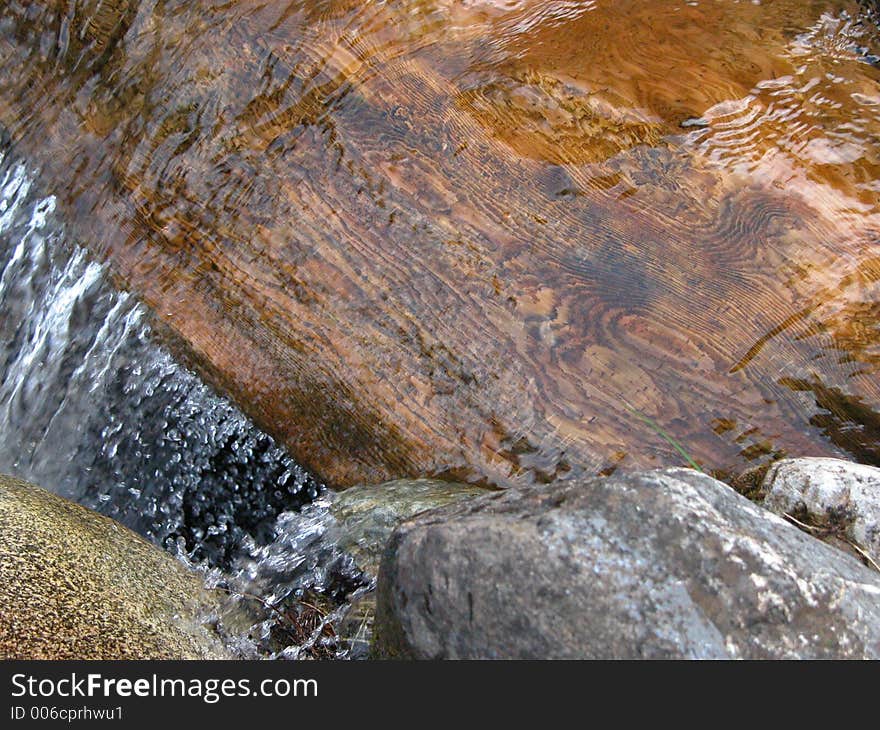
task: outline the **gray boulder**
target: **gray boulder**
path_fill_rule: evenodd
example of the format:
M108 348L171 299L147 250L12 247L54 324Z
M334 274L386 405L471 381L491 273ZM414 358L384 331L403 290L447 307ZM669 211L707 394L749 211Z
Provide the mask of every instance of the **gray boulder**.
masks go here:
M28 483L0 475L0 659L181 659L232 658L207 623L216 609L214 598L204 588L201 579L172 557L114 521Z
M530 488L518 488L427 513L403 524L393 535L380 566L374 652L382 657L429 658L880 658L880 574L809 536L704 474L686 469L671 469Z
M811 525L824 529L827 538L839 546L846 548L846 542L853 544L866 553L875 564L880 564L880 469L869 466L831 458L799 458L782 460L771 467L764 480L762 489L766 494L764 505L778 514L788 514Z
M463 502L488 493L485 489L466 484L427 479L401 479L377 485L360 485L329 495L331 523L326 537L352 556L360 569L373 578L378 574L382 553L395 528L407 519L425 511ZM375 595L371 592L358 599L350 608L336 627L338 636L348 644L353 656L364 657L369 653L375 610Z

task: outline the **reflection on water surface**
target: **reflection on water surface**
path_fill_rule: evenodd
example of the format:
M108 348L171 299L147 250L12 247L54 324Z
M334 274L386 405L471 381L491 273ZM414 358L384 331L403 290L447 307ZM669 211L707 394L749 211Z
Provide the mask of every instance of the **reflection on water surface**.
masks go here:
M0 120L42 174L81 241L185 343L205 376L228 393L307 465L338 486L410 474L441 473L502 484L681 462L671 438L708 469L738 470L780 454L853 454L876 461L871 438L880 406L878 362L878 27L869 5L847 0L504 2L162 2L8 2L0 12Z

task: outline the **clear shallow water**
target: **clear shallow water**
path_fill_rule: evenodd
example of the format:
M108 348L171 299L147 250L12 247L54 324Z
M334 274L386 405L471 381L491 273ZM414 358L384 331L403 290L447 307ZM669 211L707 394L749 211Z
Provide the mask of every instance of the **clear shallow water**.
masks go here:
M35 173L6 146L0 148L0 362L0 472L28 479L113 518L205 571L210 583L258 597L267 604L297 611L299 597L321 602L329 623L338 617L348 595L368 583L349 558L323 537L332 523L325 501L316 501L324 488L227 400L215 394L155 340L146 310L129 295L114 289L107 281L105 269L69 240L55 210L55 197L38 192ZM246 603L255 625L239 620L229 640L246 653L293 658L327 636L289 635L283 628L289 623L251 598Z
M189 360L296 455L338 485L434 474L505 485L682 462L668 435L708 470L730 474L786 454L847 456L880 465L880 158L880 37L872 4L847 0L583 0L490 0L113 2L33 0L0 7L0 117L53 194L18 220L7 244L8 369L1 417L15 426L7 461L171 544L269 594L356 581L328 539L327 509L289 512L313 491L273 444L151 344L147 312L188 346ZM104 268L63 239L52 218L58 215ZM105 289L108 271L147 306ZM156 469L174 486L165 493L150 480ZM68 461L95 478L69 477Z
M871 5L848 0L693 1L590 0L323 2L82 2L75 5L9 2L0 12L0 118L41 168L81 241L190 348L193 362L282 443L336 486L435 473L503 485L681 462L666 433L708 470L739 472L785 453L880 460L877 279L880 44Z

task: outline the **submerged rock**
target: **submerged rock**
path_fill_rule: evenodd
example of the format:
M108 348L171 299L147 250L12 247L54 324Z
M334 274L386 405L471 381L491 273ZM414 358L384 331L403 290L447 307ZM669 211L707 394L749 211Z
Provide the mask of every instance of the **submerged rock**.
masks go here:
M381 557L387 543L396 527L406 520L428 510L461 503L487 493L487 490L470 485L427 479L399 480L377 485L361 485L327 496L331 503L330 512L334 520L331 534L341 549L353 557L359 569L372 579L378 574ZM375 595L371 590L354 602L336 628L338 635L348 645L353 657L366 657L371 640L375 613Z
M59 215L119 282L155 314L157 326L207 381L229 395L300 462L337 487L438 472L502 487L680 462L665 433L705 466L733 473L779 452L839 455L862 448L880 459L872 434L880 415L875 339L880 281L875 241L880 225L876 153L879 69L865 60L880 53L880 37L854 0L686 3L670 0L562 4L538 0L516 3L402 0L389 2L203 3L83 0L0 3L0 121L57 197Z
M670 469L531 488L521 488L436 510L403 524L394 534L381 564L374 649L382 657L418 658L880 658L880 576L853 559L812 538L708 476L688 469Z
M771 467L763 481L763 490L766 494L764 505L777 514L786 514L828 532L827 537L836 544L849 542L865 552L876 563L880 563L880 468L829 458L799 458L782 460Z
M187 659L232 658L206 623L216 606L197 576L167 554L114 521L28 483L0 475L0 659Z
M353 556L361 569L372 576L377 575L382 554L388 540L396 527L405 520L428 510L461 502L488 493L485 489L470 485L427 479L409 480L403 479L376 485L365 485L354 487L332 497L331 513L339 523L339 546Z

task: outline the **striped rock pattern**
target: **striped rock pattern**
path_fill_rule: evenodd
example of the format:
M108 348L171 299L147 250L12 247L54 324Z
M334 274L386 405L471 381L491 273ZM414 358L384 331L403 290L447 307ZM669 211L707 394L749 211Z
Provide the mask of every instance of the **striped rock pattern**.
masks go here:
M876 24L851 0L740 2L423 2L356 3L344 0L302 3L42 0L6 3L0 13L0 122L37 165L82 241L144 302L190 362L335 487L425 474L507 486L590 473L682 463L671 438L706 468L730 472L784 452L877 460L880 429L877 338L879 274L876 135L880 132Z

